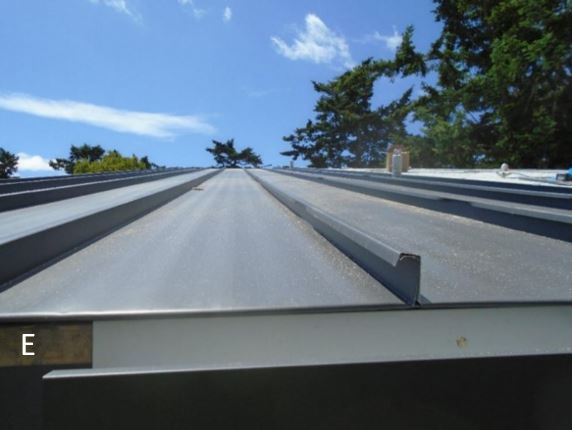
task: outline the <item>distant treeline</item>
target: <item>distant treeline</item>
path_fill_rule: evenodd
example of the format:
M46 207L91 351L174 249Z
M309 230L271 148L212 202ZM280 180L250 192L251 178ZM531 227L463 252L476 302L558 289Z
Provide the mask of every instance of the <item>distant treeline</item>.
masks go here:
M69 174L78 174L141 170L164 168L150 161L148 157L144 156L140 158L134 155L130 156L124 156L116 150L111 150L107 151L99 145L92 145L84 144L79 146L72 145L69 154L68 158L58 158L49 161L49 165L56 170L62 170ZM8 178L17 173L19 157L16 155L0 147L0 178Z
M292 147L282 155L308 160L313 167L332 167L349 166L370 167L382 165L388 147L395 146L410 150L415 167L463 167L498 166L502 161L521 168L562 168L572 166L572 2L565 0L436 0L435 18L444 28L426 53L418 51L412 41L414 30L410 25L404 33L402 42L392 60L368 59L327 83L312 82L319 98L314 108L316 117L284 139ZM410 76L420 77L422 90L415 98L411 89L389 104L373 109L371 103L375 81L383 77L393 80ZM410 120L420 121L420 133L413 134L407 131L406 124Z
M142 170L156 168L160 167L154 163L150 162L147 156L139 158L134 155L128 157L121 154L116 150L105 151L100 145L91 146L93 145L84 144L80 146L71 145L70 152L68 158L57 158L49 162L50 166L56 170L63 170L69 174L99 173L104 172L125 171Z

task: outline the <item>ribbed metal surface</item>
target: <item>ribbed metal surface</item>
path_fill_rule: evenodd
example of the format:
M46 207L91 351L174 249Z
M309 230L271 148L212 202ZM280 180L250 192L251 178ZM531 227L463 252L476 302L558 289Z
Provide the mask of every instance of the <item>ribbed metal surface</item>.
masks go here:
M400 255L420 256L421 307L428 306L499 302L572 301L572 274L568 261L572 251L571 243L412 206L266 170L251 170L252 175L272 187L274 196L243 171L231 168L197 186L181 189L181 196L137 220L122 221L116 230L96 241L79 242L45 265L37 265L7 285L0 295L0 318L73 317L94 317L108 315L139 315L176 312L207 313L220 311L318 309L360 306L384 308L404 307L416 304L393 285L403 274L391 279L382 261L396 265ZM66 238L66 225L88 216L94 216L161 191L170 190L205 173L197 172L184 175L7 212L0 214L0 247L61 226L60 237ZM9 268L15 257L8 252L3 259ZM429 195L428 190L412 190L419 195ZM548 213L563 210L540 208ZM307 214L323 223L317 225Z
M88 312L181 310L198 311L249 308L278 308L372 304L398 305L400 301L374 279L274 199L259 185L241 170L227 170L168 204L17 284L0 295L0 313L60 313L75 314Z
M572 210L536 205L508 202L494 198L483 198L417 188L402 185L386 184L368 180L342 177L335 175L325 175L285 170L276 170L280 173L348 190L423 208L473 219L521 231L572 242ZM561 203L568 205L569 197L563 195ZM509 193L513 198L516 194Z
M84 177L63 177L57 180L43 180L32 182L22 182L14 184L0 185L0 212L52 202L95 193L132 185L154 181L192 172L199 169L171 169L164 170L117 174L82 176ZM7 191L12 188L12 192Z
M431 301L440 303L549 300L572 300L572 270L569 263L572 247L571 243L530 234L453 215L419 208L290 176L267 171L258 171L255 173L291 196L303 199L395 248L421 256L421 293Z

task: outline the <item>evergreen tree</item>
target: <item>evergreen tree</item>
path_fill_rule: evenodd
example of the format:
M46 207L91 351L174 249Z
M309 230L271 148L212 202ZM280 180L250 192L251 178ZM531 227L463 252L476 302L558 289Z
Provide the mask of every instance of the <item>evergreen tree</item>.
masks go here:
M94 161L90 161L86 158L82 159L75 163L74 167L73 174L99 173L108 172L143 170L147 168L147 166L144 162L134 155L130 157L125 157L115 150L111 150L101 157L101 158Z
M313 82L319 97L315 107L316 117L284 139L293 148L281 154L306 160L314 167L378 166L389 144L397 144L411 149L414 164L428 166L467 167L482 165L499 165L502 161L518 167L569 167L572 161L572 5L565 0L436 0L435 18L444 24L441 34L426 54L418 52L413 43L413 27L406 28L401 44L392 60L368 60L325 84ZM422 81L424 95L412 100L410 90L390 104L371 110L374 81L383 76L393 79L415 75L422 79L429 73L436 74L437 82L434 86ZM414 118L423 124L421 134L413 136L406 132L405 121L411 111Z
M377 62L369 59L326 84L313 82L314 89L321 95L315 106L316 118L307 122L305 127L296 129L294 134L283 138L292 145L292 149L281 154L296 159L300 157L311 162L312 167L371 166L378 166L382 161L388 146L393 140L398 140L405 135L405 119L408 113L411 90L407 90L399 100L373 110L371 104L374 83L382 75L394 74L393 63Z
M234 143L234 139L230 139L225 142L221 142L216 140L212 141L214 147L206 148L206 151L212 154L216 163L219 167L232 168L236 168L250 165L254 167L258 167L263 164L260 156L254 152L252 148L248 147L239 152L236 149Z
M463 111L474 156L485 162L496 164L505 161L520 167L567 167L572 160L572 10L565 0L469 0L461 2L450 0L439 0L435 11L437 20L443 22L443 31L433 46L427 58L438 72L439 83L426 102L436 116L454 123L459 112Z
M17 172L18 168L17 166L19 158L18 156L0 147L0 178L8 178Z
M85 160L90 163L99 160L103 157L105 150L99 145L92 146L87 144L84 144L78 147L73 144L70 149L70 153L68 159L58 158L49 162L50 167L56 170L60 170L62 169L69 174L74 174L75 166L80 160Z

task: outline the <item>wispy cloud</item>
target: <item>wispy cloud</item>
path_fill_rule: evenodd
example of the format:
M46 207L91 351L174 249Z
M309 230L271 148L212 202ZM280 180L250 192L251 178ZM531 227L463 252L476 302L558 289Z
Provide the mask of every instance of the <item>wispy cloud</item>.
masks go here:
M293 60L304 60L311 61L317 64L326 63L340 62L346 67L351 67L355 64L350 53L349 47L344 37L338 35L327 27L325 23L316 15L312 14L308 14L305 19L305 28L298 31L293 43L289 45L279 37L272 37L271 40L277 52L287 58Z
M199 8L195 3L194 0L178 0L179 4L183 6L188 7L192 11L193 15L196 19L200 19L204 17L206 15L207 11L204 9Z
M90 0L91 3L96 4L101 4L111 8L117 12L124 14L128 16L132 19L137 22L141 22L141 16L133 11L133 10L129 8L126 0Z
M232 12L231 8L227 6L224 10L223 13L223 22L227 23L228 22L232 19Z
M385 35L381 34L377 31L364 37L361 41L365 43L371 43L380 42L384 44L387 49L394 51L401 45L402 41L402 36L394 26L392 35Z
M18 163L18 171L52 171L52 169L49 165L50 160L43 157L39 155L32 155L22 152L16 154L19 158Z
M162 138L169 138L184 133L214 134L216 130L212 125L199 116L182 116L163 113L154 113L123 110L110 107L68 100L58 100L44 99L22 94L0 94L0 109L25 113L41 117L83 123L108 129L119 132Z

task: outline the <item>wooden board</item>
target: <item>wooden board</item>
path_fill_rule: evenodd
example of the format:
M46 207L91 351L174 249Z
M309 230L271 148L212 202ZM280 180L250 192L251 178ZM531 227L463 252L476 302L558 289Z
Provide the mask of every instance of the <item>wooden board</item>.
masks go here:
M73 365L78 364L91 365L92 359L92 323L62 323L0 324L0 367L15 366L48 365ZM35 355L23 355L23 341L33 343L26 346L26 352ZM34 335L23 339L23 334Z

